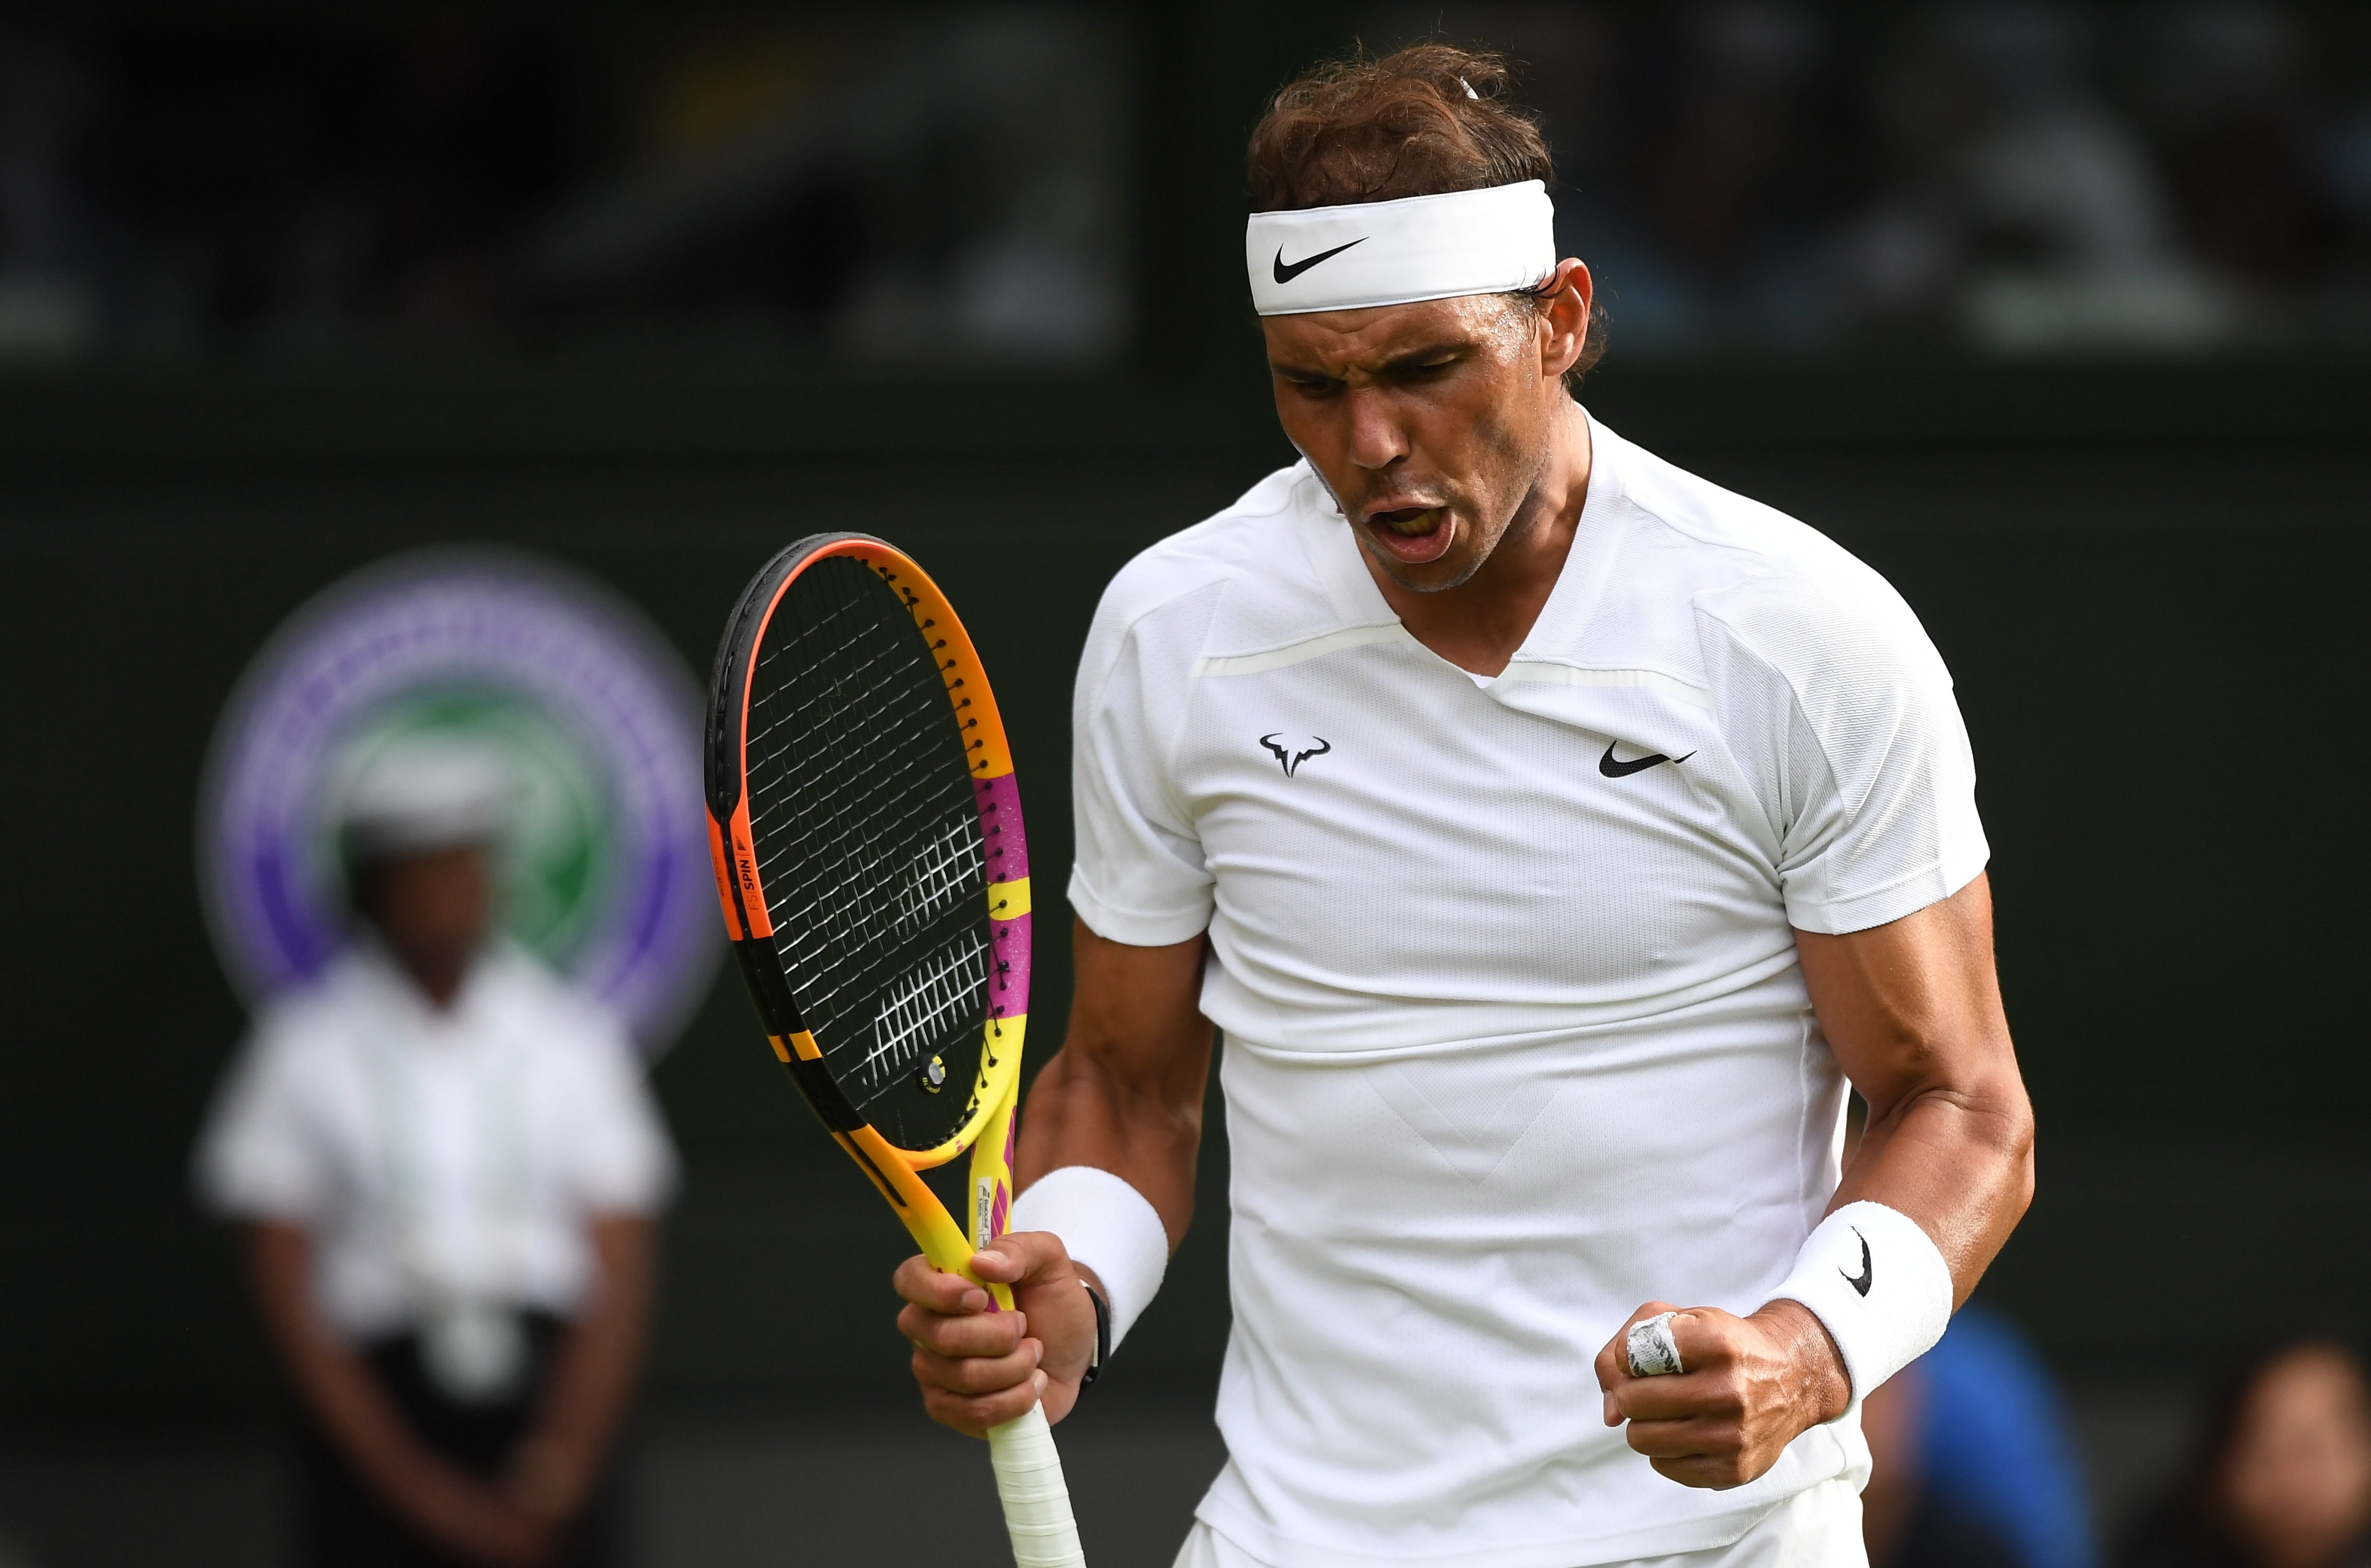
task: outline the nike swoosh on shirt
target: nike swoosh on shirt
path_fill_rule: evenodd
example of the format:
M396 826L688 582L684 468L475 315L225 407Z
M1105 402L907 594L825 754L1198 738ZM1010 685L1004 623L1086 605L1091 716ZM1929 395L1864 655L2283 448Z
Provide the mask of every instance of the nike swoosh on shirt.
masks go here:
M1360 243L1369 236L1354 240L1289 264L1283 261L1280 246L1277 252L1272 268L1275 282L1279 285L1288 283L1301 273Z
M1599 764L1600 774L1611 778L1625 778L1665 763L1683 763L1693 756L1693 751L1676 759L1659 753L1628 761L1617 761L1613 755L1617 743L1610 743Z

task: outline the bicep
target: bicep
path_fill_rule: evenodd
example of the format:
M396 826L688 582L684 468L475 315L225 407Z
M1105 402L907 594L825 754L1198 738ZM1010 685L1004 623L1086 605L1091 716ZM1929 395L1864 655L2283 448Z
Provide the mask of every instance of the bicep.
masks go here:
M646 1215L631 1212L596 1213L588 1222L589 1240L600 1272L601 1286L596 1301L603 1307L639 1309L649 1290L656 1242L656 1225Z
M1072 1009L1063 1050L1075 1068L1088 1068L1128 1092L1169 1103L1188 1102L1198 1111L1213 1032L1198 1005L1207 940L1204 934L1161 946L1137 946L1100 937L1081 920L1074 920L1073 940L1075 975Z
M1839 936L1797 930L1798 950L1813 1008L1841 1066L1880 1120L1904 1100L1927 1091L1976 1092L2002 1073L2016 1071L1995 967L1988 879L1981 873L1957 893L1894 921Z
M265 1218L249 1223L245 1228L248 1274L260 1313L273 1335L288 1350L309 1330L315 1316L311 1274L312 1247L308 1234L295 1224Z

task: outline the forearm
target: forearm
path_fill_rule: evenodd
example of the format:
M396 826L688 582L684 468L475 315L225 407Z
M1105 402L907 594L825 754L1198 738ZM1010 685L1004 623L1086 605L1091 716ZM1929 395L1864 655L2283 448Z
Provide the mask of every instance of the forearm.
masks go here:
M260 1309L301 1402L347 1460L383 1496L402 1501L434 1484L447 1466L413 1435L361 1358L333 1336L313 1308L309 1274L309 1244L301 1233L285 1225L257 1225L250 1236L250 1270Z
M301 1399L336 1446L368 1481L385 1494L399 1497L414 1489L444 1462L414 1437L361 1360L341 1347L316 1339L300 1349L283 1352Z
M1182 1240L1192 1217L1202 1117L1199 1093L1188 1103L1118 1079L1087 1054L1065 1049L1046 1064L1031 1091L1017 1153L1016 1182L1024 1189L1048 1170L1082 1164L1111 1171L1143 1194L1160 1216L1173 1250ZM1204 1044L1200 1071L1207 1071L1208 1046Z
M563 1517L576 1511L593 1486L624 1416L638 1373L647 1333L655 1235L651 1222L639 1216L620 1215L594 1221L593 1246L601 1279L586 1310L570 1328L557 1350L547 1397L514 1468L514 1484L526 1505L545 1516Z
M1158 948L1141 948L1106 940L1074 920L1073 943L1077 978L1064 1045L1040 1070L1022 1116L1015 1179L1024 1191L1040 1177L1069 1165L1109 1170L1142 1194L1159 1216L1172 1251L1181 1241L1191 1219L1204 1097L1215 1030L1197 1007L1205 947L1201 939Z
M1843 1068L1870 1105L1870 1119L1833 1206L1858 1200L1877 1202L1914 1219L1940 1251L1950 1274L1954 1304L1965 1300L2023 1214L2033 1190L2033 1116L2015 1055L1994 964L1990 885L1981 874L1953 896L1888 925L1844 936L1798 935L1798 948L1816 1013Z
M1885 1205L1916 1220L1940 1251L1952 1275L1954 1309L1965 1301L2029 1206L2034 1189L2034 1124L2023 1087L2014 1074L1959 1085L1921 1088L1872 1113L1856 1154L1830 1207L1865 1199Z
M597 1469L623 1418L639 1367L644 1331L640 1312L602 1307L569 1327L554 1358L549 1397L538 1415L529 1440L561 1445L588 1470Z

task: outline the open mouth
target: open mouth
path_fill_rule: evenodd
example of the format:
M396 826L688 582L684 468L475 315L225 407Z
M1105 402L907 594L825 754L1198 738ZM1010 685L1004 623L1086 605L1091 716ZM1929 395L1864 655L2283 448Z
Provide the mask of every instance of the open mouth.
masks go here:
M1394 557L1415 565L1436 559L1448 549L1453 536L1451 515L1446 506L1407 507L1372 512L1365 517L1371 532L1379 544Z

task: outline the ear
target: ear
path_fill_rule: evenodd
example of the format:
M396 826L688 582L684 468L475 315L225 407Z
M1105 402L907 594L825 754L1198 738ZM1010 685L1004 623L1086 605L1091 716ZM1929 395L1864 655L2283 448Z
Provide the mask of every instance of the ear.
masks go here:
M1544 379L1559 380L1579 359L1584 350L1593 295L1593 281L1586 265L1578 259L1568 258L1560 262L1542 290L1549 296L1546 308L1540 313L1541 369Z

